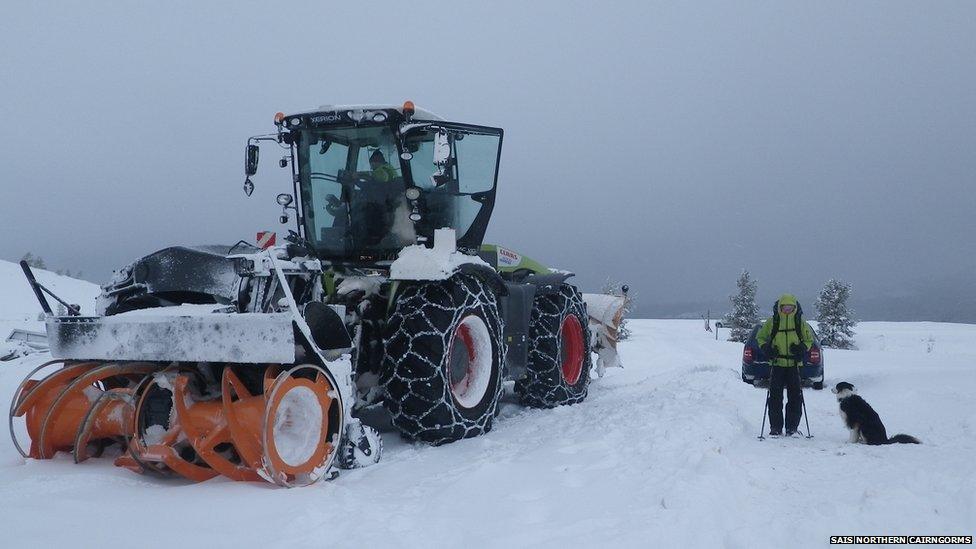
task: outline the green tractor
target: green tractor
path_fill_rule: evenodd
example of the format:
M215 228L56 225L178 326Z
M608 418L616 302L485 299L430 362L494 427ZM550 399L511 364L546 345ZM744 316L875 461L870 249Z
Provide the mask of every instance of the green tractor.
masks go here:
M616 364L615 329L624 302L601 295L586 300L565 271L552 270L508 248L482 243L494 203L503 132L497 128L449 122L408 102L401 106L327 106L311 112L275 115L276 132L247 140L245 193L251 196L261 141L271 141L285 152L278 163L292 170L293 192L278 195L282 223L296 223L285 243L262 250L248 246L227 250L175 247L153 253L116 272L98 300L98 316L47 316L54 374L25 381L15 398L11 417L24 416L32 447L23 454L42 459L69 450L78 461L116 441L123 447L116 463L139 472L175 473L199 481L219 474L242 480L262 478L288 487L327 478L335 467L363 467L380 459L380 434L359 419L364 409L382 405L403 437L437 445L483 434L492 428L504 382L511 381L521 404L544 408L578 403L586 399L594 351L603 366ZM41 287L33 282L42 305L49 312ZM77 393L78 406L64 403ZM107 416L127 418L112 423Z

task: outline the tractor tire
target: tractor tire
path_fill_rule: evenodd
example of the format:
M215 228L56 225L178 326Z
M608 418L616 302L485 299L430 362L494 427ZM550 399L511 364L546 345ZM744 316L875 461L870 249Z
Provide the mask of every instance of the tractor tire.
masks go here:
M480 435L491 430L501 388L505 349L502 341L503 327L496 296L488 286L475 276L457 275L447 280L410 285L400 293L384 329L383 381L386 392L384 402L392 417L392 423L404 437L438 445Z
M545 408L578 403L586 398L592 361L586 308L578 288L564 283L558 292L536 296L533 306L529 328L530 347L526 376L515 383L515 390L522 404L532 407Z

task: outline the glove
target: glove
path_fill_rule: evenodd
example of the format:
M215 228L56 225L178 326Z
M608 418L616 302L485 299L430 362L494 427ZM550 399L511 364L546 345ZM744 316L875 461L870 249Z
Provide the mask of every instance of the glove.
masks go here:
M342 204L338 197L331 194L326 197L327 202L326 209L331 215L335 216L339 214L342 210Z
M795 343L790 345L790 353L793 358L798 361L803 360L805 354L807 349L803 344Z
M770 342L761 347L762 353L769 359L773 359L777 357L777 354L775 349Z

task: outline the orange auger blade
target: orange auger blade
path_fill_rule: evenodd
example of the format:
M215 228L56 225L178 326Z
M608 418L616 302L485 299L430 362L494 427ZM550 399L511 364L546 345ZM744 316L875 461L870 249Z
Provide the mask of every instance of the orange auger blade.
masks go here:
M123 388L109 390L101 394L89 410L79 428L73 447L73 456L75 463L81 463L90 457L89 446L93 439L98 440L121 433L128 436L133 432L132 419L134 412L131 389ZM104 446L100 444L95 453L96 457L100 455Z
M87 458L88 442L112 440L129 435L132 430L132 407L125 397L133 378L141 378L157 367L148 363L115 363L104 365L94 362L68 364L38 382L27 378L18 391L10 418L26 416L26 423L31 445L28 456L38 459L50 459L59 451L72 451L77 462ZM103 389L108 381L121 386L110 389ZM112 398L102 398L112 392Z
M262 467L263 449L261 439L261 427L265 406L264 395L252 396L243 383L231 368L225 368L222 383L222 401L230 434L237 452L241 459L251 470L256 472ZM263 388L267 392L270 385L267 374L263 381ZM260 401L260 406L255 405Z
M193 402L187 391L188 378L180 375L174 382L174 408L188 440L199 457L217 472L234 480L260 480L258 474L248 463L226 457L217 448L223 444L227 451L234 450L233 454L239 454L228 423L229 418L228 409L234 409L234 417L259 417L265 405L263 396L248 396L231 403L225 396L221 401L201 401ZM231 369L226 367L223 375L226 380Z
M187 440L199 458L215 471L234 480L256 480L263 478L284 486L309 484L319 479L325 471L319 470L334 457L335 433L330 430L330 412L333 400L333 387L322 370L313 366L300 366L271 379L276 368L269 368L265 373L263 394L253 395L230 366L223 370L220 401L196 399L188 389L189 377L180 375L173 382L173 401L176 414ZM315 380L293 376L300 371L313 375ZM332 428L337 433L338 427L332 424Z
M284 486L307 485L323 478L335 458L342 424L342 407L331 374L316 365L300 365L283 372L280 365L268 365L259 379L250 376L251 385L246 384L230 364L223 367L219 386L208 371L146 362L51 362L36 368L20 386L11 405L10 421L24 415L31 443L29 452L20 452L38 459L52 458L58 451L70 451L78 463L101 453L106 443L125 442L126 453L116 459L114 464L140 473L175 474L199 482L222 475L235 480L265 480ZM38 381L29 379L43 368L60 364L61 368Z
M139 473L151 473L167 476L175 473L198 483L215 477L219 474L195 454L185 455L187 443L180 417L171 411L175 400L175 388L171 381L186 375L166 369L146 379L137 390L138 397L135 407L134 423L135 431L129 440L127 454L116 459L115 464ZM163 418L153 416L158 414L161 403L163 407ZM171 392L168 397L159 392ZM185 381L181 386L185 389ZM185 393L180 399L186 398Z
M323 478L336 455L339 439L341 405L338 400L334 381L327 372L314 365L302 365L281 373L270 388L263 424L264 468L261 475L280 486L293 487L311 484ZM312 374L314 378L300 377L300 373Z

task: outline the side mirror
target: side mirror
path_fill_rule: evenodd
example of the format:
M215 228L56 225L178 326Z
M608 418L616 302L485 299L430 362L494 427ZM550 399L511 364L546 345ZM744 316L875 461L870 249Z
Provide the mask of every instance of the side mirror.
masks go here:
M259 160L259 149L258 145L252 144L247 145L246 153L245 172L247 176L252 176L256 174Z

